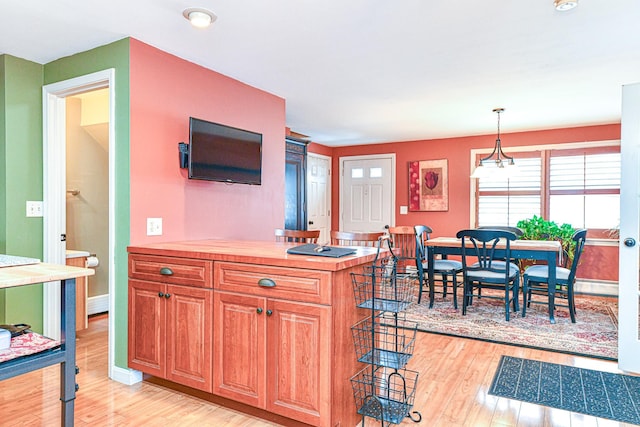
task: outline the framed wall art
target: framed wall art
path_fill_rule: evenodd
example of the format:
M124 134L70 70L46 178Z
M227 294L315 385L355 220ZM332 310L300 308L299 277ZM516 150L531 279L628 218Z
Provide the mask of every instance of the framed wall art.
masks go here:
M410 162L409 171L409 211L448 211L448 159L432 160L414 161Z

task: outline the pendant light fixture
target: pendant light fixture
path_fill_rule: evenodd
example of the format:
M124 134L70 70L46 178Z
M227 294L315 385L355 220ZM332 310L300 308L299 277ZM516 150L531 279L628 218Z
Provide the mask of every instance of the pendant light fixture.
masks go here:
M512 176L516 171L516 166L513 158L504 153L501 146L500 131L500 114L504 112L504 108L496 108L492 111L498 114L497 126L497 136L494 148L490 155L480 159L478 164L470 178L480 178L489 176L494 174L499 175Z

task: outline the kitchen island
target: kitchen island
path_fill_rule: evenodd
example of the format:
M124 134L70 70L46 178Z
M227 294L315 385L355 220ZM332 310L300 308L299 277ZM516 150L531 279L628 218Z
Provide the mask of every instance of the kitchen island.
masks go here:
M377 248L357 248L356 254L338 258L287 254L287 249L299 245L294 243L219 240L163 243L129 247L129 366L151 375L215 396L291 420L317 426L355 426L361 418L356 412L350 379L361 367L354 350L351 327L367 315L367 311L355 308L351 272L359 273L376 259Z

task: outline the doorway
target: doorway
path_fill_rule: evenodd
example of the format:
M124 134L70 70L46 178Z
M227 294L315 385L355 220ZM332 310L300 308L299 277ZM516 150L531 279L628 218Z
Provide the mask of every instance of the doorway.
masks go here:
M331 218L331 157L324 156L319 154L309 153L307 156L307 170L308 230L320 230L319 243L330 242Z
M395 153L378 155L346 157L340 158L340 230L356 232L376 232L383 231L386 225L394 226L395 222Z
M66 156L67 122L67 98L99 90L106 90L108 102L108 125L106 131L108 135L104 143L107 151L108 162L107 171L108 179L107 190L108 194L106 211L107 251L103 261L107 268L109 325L108 342L109 377L113 379L114 357L114 267L113 263L115 251L114 227L115 219L114 183L115 179L115 93L113 84L115 73L115 69L111 69L43 86L43 134L44 220L43 225L44 249L43 258L45 262L60 264L65 264L66 256L67 212L66 208L67 194L67 161ZM43 328L45 336L60 339L60 308L59 282L51 282L43 285Z
M108 259L108 211L109 193L108 189L109 119L109 89L105 88L66 97L66 104L66 244L67 254L71 253L90 256L94 264L95 275L88 277L86 289L80 289L81 283L76 280L77 294L85 292L84 310L77 309L77 319L83 322L81 327L77 325L77 330L86 328L86 315L108 312L108 278L109 274L108 263L99 264L99 260Z

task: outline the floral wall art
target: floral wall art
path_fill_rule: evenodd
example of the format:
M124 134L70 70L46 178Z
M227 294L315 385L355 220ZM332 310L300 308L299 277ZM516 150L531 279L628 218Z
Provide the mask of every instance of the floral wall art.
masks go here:
M446 158L441 160L434 160L412 161L409 166L409 211L448 211L448 162Z

